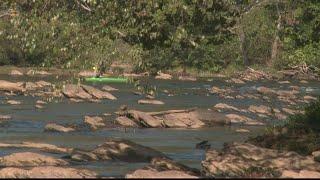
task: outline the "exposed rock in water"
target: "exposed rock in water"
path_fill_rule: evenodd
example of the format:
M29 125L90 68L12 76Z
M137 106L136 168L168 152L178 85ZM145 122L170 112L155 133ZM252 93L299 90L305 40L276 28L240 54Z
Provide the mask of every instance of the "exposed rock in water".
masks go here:
M316 99L318 98L311 96L304 96L303 99L307 101L311 100L312 101L318 100Z
M261 86L262 87L258 87L257 90L260 94L270 95L275 94L276 94L276 91L271 89L267 87Z
M44 109L45 107L41 104L36 104L35 107L37 109Z
M64 126L53 123L50 123L45 126L45 131L56 132L63 132L67 133L65 132L71 132L76 130L73 128L68 127L64 127Z
M165 155L160 152L148 147L143 146L135 143L128 140L120 139L109 139L104 143L100 145L99 145L93 150L89 152L91 155L94 154L92 161L97 160L95 159L102 160L118 160L126 162L150 162L153 158L158 157L162 157L167 158ZM73 151L71 158L77 157L76 158L77 162L82 160L78 158L80 157L84 157L78 155L77 151L75 151L74 153ZM83 160L86 161L90 160L89 156L84 156L87 158Z
M120 125L126 127L139 127L139 125L132 120L125 116L121 116L116 118L116 122Z
M8 99L7 104L14 105L19 105L23 103L21 101L13 100L9 100Z
M258 106L252 105L250 105L248 109L249 111L253 113L257 113L264 114L270 116L272 115L271 110L271 108L263 105Z
M280 81L277 83L282 84L290 84L290 82L288 81Z
M297 172L297 171L290 170L286 170L282 172L282 174L281 178L320 178L320 172L314 171L302 170Z
M168 80L172 79L172 75L163 73L159 72L161 73L157 73L159 74L154 78L157 79L161 79Z
M245 116L236 114L227 114L226 117L230 120L231 124L235 124L252 125L256 126L259 125L265 125L264 123L257 121Z
M241 133L248 133L251 132L247 129L237 129L236 132Z
M46 71L41 71L33 70L29 70L26 74L31 76L34 75L39 75L43 76L52 75L52 74Z
M35 167L31 169L11 168L4 168L0 170L0 178L93 178L97 177L97 173L88 170L82 169L69 168L65 167L43 166L45 167Z
M240 112L244 110L241 110L233 106L231 106L227 104L221 103L219 103L215 105L214 108L220 110L230 110Z
M241 84L245 84L245 82L239 79L235 78L231 78L230 80L226 80L226 82L230 83Z
M119 90L108 85L106 85L102 87L102 90L107 91L117 91Z
M37 99L36 104L40 104L43 105L47 104L47 102L40 100L38 100Z
M161 127L161 121L148 114L144 112L133 110L129 110L131 111L128 111L129 116L131 116L136 123L143 126L144 127L157 128Z
M10 115L0 115L0 121L3 120L8 120L12 118Z
M95 116L96 117L85 116L84 119L84 123L90 126L91 129L96 130L99 128L105 127L106 126L103 119L101 117Z
M0 91L13 92L15 92L22 93L26 91L26 89L22 87L22 84L24 83L13 83L8 81L2 80L0 80Z
M165 158L153 158L150 165L144 168L136 170L133 172L126 175L126 178L199 178L200 174L199 170L188 167L173 161Z
M9 75L14 76L23 76L23 73L17 70L12 70L9 74Z
M34 83L39 87L43 87L52 86L52 84L48 82L41 80L42 81L38 81Z
M178 79L184 81L196 81L197 79L195 77L183 76L179 76Z
M102 91L91 86L83 85L80 86L88 93L97 99L105 99L116 100L117 98L108 92Z
M226 144L224 148L219 152L215 150L207 151L206 156L206 160L202 162L203 171L206 176L213 177L225 176L228 177L242 177L242 175L247 173L245 171L253 167L256 168L266 168L273 169L277 172L282 172L285 170L299 170L320 171L320 165L317 161L316 163L311 156L302 156L294 152L283 152L275 150L263 148L258 147L251 144L245 143L232 143L230 144Z
M138 104L151 104L158 105L162 105L165 103L159 100L147 99L141 99L143 100L138 100Z
M62 92L65 96L69 98L80 99L92 99L93 97L85 91L79 86L71 84L67 84L62 91Z
M0 143L0 148L26 148L37 149L44 152L55 153L63 153L67 154L71 152L72 150L72 148L68 148L58 147L54 145L41 143L25 142L20 143L22 144L10 144Z
M65 166L69 164L69 163L61 159L56 158L49 156L35 153L29 152L24 152L20 153L14 153L6 156L0 157L0 166L11 167L22 167L41 166Z
M81 77L94 77L98 74L96 72L92 71L82 71L77 74Z

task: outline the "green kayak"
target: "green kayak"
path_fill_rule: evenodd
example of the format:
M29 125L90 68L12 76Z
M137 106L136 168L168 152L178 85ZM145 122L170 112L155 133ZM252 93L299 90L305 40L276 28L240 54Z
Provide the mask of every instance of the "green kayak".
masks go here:
M91 77L89 78L85 78L85 81L92 82L99 82L114 83L127 83L128 81L128 79L126 78L122 78L106 77L98 77L100 78L95 77Z

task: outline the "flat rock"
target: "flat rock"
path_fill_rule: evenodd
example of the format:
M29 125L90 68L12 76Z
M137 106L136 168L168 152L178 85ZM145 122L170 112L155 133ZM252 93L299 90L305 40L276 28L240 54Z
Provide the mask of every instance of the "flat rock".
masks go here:
M31 169L24 169L11 167L9 168L4 168L0 170L0 178L93 178L97 177L97 173L88 170L82 169L69 168L65 167L43 166L45 167L35 167Z
M241 133L248 133L251 132L247 129L236 129L236 132Z
M22 87L23 83L15 83L3 80L0 80L0 91L12 92L16 92L21 93L26 91L26 89Z
M138 104L150 104L157 105L161 105L165 104L165 103L159 100L149 99L140 99L142 100L138 100Z
M162 127L162 124L160 120L155 118L152 116L144 112L133 110L129 110L128 113L133 119L137 124L142 125L142 127L157 128Z
M139 125L132 120L125 116L120 116L116 118L116 122L120 125L126 127L139 127Z
M225 145L223 149L219 152L215 150L210 150L206 152L206 160L202 162L203 171L206 176L211 177L221 177L222 174L227 175L227 177L242 177L243 174L245 174L245 170L253 167L258 168L258 167L265 168L271 168L277 171L282 172L285 170L297 170L320 171L320 164L312 159L314 158L310 156L302 156L294 152L283 152L275 150L258 147L251 144L245 143L231 143Z
M0 143L0 148L27 148L36 149L44 152L55 153L60 153L67 154L71 152L72 152L73 149L71 148L58 147L54 145L50 144L41 143L27 142L21 142L23 143L16 144L12 144Z
M195 77L183 76L179 76L178 79L182 81L196 81L197 79Z
M21 101L13 100L9 100L8 99L7 104L14 105L19 105L23 103Z
M10 120L12 117L9 115L0 115L0 120Z
M135 143L128 140L120 139L108 139L102 144L97 146L96 148L89 152L92 156L93 153L97 160L118 160L126 162L149 162L153 159L151 158L160 157L167 158L165 155L160 152L148 147L143 146ZM72 157L76 155L78 153L76 152L72 153ZM79 157L77 160L79 161Z
M45 126L45 131L56 132L63 132L67 133L65 132L70 132L75 131L75 129L68 127L64 127L64 126L53 123L50 123Z
M102 91L91 86L83 85L80 86L85 90L83 91L85 91L94 97L98 99L105 99L116 100L117 98L110 93L108 92Z
M80 99L91 99L93 98L92 95L91 95L85 91L79 86L71 84L66 84L62 91L62 92L65 96L69 98Z
M257 91L261 94L269 95L276 94L276 91L271 89L271 88L266 87L262 86L260 87L259 88L258 86Z
M140 169L135 171L131 173L126 175L125 178L131 179L132 178L136 179L149 178L172 178L193 179L198 178L200 177L190 175L182 171L170 170L163 171L159 171L155 169L150 168L148 169Z
M161 79L168 80L172 79L172 75L163 73L158 73L158 75L154 78L157 79Z
M297 171L290 170L286 170L282 172L282 176L280 177L285 178L320 178L320 172L314 171L302 170L297 172Z
M0 157L0 166L11 167L22 167L41 166L65 166L69 164L69 163L61 159L56 158L49 156L36 153L28 152L23 152L19 153L14 153L6 156Z
M92 71L82 71L77 74L81 77L94 77L98 74L96 72Z
M102 90L107 91L117 91L120 89L114 88L108 85L104 85L102 88Z
M226 116L231 122L231 124L236 124L251 125L257 126L258 125L265 125L264 123L257 121L245 116L236 114L227 114Z
M270 115L268 116L272 115L271 110L271 108L263 105L258 106L252 105L250 105L248 109L250 112L254 113L258 113L268 115Z
M52 86L52 84L48 82L41 80L42 81L38 81L34 83L39 87L43 87Z
M104 122L103 118L96 116L92 117L88 116L85 116L84 119L84 123L90 126L91 129L96 130L99 128L105 127L106 126Z
M12 70L9 74L9 75L14 76L23 76L23 73L17 70Z
M29 70L26 74L31 76L34 75L39 75L44 76L51 75L53 74L46 71L40 70L41 71L35 70Z

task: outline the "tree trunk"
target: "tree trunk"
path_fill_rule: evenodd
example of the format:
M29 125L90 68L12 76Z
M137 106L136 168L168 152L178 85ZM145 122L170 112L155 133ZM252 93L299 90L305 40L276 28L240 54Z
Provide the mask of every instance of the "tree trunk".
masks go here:
M246 36L243 29L242 25L240 25L240 35L239 35L240 37L241 49L243 57L243 62L245 66L249 66L248 54L247 50L246 41Z
M276 5L278 17L277 23L277 27L275 35L275 38L272 45L271 58L267 63L268 66L271 66L277 57L278 53L278 52L280 41L279 33L281 29L281 22L282 18L279 7L279 1L277 1Z

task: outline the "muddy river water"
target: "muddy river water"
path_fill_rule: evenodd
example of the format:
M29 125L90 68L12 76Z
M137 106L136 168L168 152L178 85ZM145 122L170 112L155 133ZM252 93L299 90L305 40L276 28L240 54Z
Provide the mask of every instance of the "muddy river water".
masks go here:
M135 109L145 111L159 111L173 109L181 109L197 107L200 108L210 108L214 105L221 102L245 108L252 104L257 105L266 103L262 100L258 99L222 99L216 95L208 93L208 88L215 86L221 87L226 86L242 91L243 90L255 88L262 85L278 89L287 89L289 86L296 85L301 87L303 93L314 95L320 95L320 86L319 82L310 82L307 84L301 84L297 81L290 84L280 84L273 82L253 82L242 85L229 84L220 78L216 78L209 81L204 79L196 82L186 81L145 79L140 82L157 86L157 99L162 100L166 105L141 105L137 103L141 96L133 94L135 88L133 84L108 84L120 90L112 92L118 99L115 101L105 100L100 103L86 102L77 103L71 102L66 99L54 101L45 106L45 108L40 110L35 108L37 98L25 96L14 96L12 97L0 96L0 114L12 115L12 120L0 125L0 142L13 143L19 143L25 141L40 142L62 146L86 149L91 149L97 145L103 143L106 138L123 138L131 140L136 143L150 147L160 151L164 153L176 161L195 168L202 168L200 163L205 157L205 152L195 148L195 144L203 140L208 140L212 148L221 148L225 142L238 141L243 141L249 136L253 136L263 132L265 127L242 127L250 130L250 133L239 133L234 130L240 127L228 127L219 126L211 128L195 129L133 129L107 128L95 131L86 130L67 133L60 133L44 132L44 127L47 123L52 122L60 124L78 124L82 122L85 115L97 115L101 116L105 113L112 113L118 110L121 105L126 104L131 109ZM73 165L76 167L84 167L96 171L102 176L123 176L128 172L147 165L143 163L107 162L86 163ZM68 76L58 80L54 77L38 78L32 77L14 78L4 75L0 75L0 79L14 81L32 81L43 80L54 83L54 82L68 79ZM1 149L0 154L2 156L13 152L26 151L23 149ZM8 99L23 101L21 105L9 105L4 102ZM100 87L105 84L89 84L96 87ZM112 115L107 117L112 121L116 117ZM170 96L162 90L166 90L174 95ZM280 106L280 104L275 103L274 106Z

